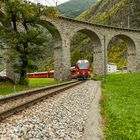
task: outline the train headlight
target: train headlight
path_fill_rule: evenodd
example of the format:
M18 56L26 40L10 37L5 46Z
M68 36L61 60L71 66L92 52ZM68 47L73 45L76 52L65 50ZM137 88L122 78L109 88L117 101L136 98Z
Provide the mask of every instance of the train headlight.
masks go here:
M90 75L90 71L88 71L88 75Z

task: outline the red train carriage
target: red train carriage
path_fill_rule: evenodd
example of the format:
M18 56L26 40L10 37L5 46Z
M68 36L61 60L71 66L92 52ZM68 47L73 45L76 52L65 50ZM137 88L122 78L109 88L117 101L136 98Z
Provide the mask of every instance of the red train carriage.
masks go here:
M71 75L73 79L77 78L77 74L76 69L75 67L71 67Z
M52 71L48 71L48 78L53 78L54 76L54 70L50 70Z
M71 74L72 78L84 79L88 79L90 76L90 65L88 61L86 60L80 60L76 63L75 67L71 67ZM31 78L53 78L54 76L54 70L51 71L41 72L27 73L26 77Z
M26 76L28 78L53 78L54 76L54 70L51 71L41 72L27 73ZM75 67L71 67L71 72L72 78L76 78L77 77L76 73L77 75Z
M32 73L27 73L26 77L31 78L48 78L48 72L36 72Z
M90 77L90 64L88 60L78 60L75 66L77 73L77 78L80 79L89 79Z

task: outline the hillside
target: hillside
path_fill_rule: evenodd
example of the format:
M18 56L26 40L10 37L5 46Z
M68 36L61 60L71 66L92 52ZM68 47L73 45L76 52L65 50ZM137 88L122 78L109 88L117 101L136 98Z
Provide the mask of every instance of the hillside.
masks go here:
M67 15L70 17L74 17L78 15L77 19L80 20L107 25L111 25L115 26L126 27L128 26L128 17L129 15L130 23L130 27L133 28L140 28L140 16L139 18L140 13L140 9L139 4L140 6L140 1L138 0L102 0L98 2L96 1L91 0L94 4L88 9L80 15L77 11L75 11L79 9L79 5L84 3L86 1L76 0L72 0L69 2L67 2L62 5L61 4L59 8L65 9L65 15ZM71 45L71 60L72 66L75 64L78 59L88 59L92 64L93 60L93 50L92 45L90 39L85 35L81 34L77 34L73 37ZM127 65L127 50L126 45L123 41L118 39L114 39L108 48L108 57L109 62L113 62L118 64L118 68L121 69L122 67ZM43 51L45 52L42 57L42 58L35 62L38 67L38 71L44 71L53 69L53 61L54 63L53 56L53 44L52 39L50 39L45 50ZM80 2L78 6L76 5L75 1ZM74 8L71 13L69 9L69 8ZM73 3L75 5L69 5L69 3ZM76 13L76 15L74 13L74 16L72 12ZM132 10L127 10L130 9Z
M123 27L128 27L128 24L130 24L129 28L140 28L140 0L105 0L101 0L98 4L94 5L80 15L77 19L87 21L94 23L96 23L108 25Z
M79 16L76 19L93 23L115 26L120 27L127 27L136 28L136 29L140 28L140 1L138 0L102 0L97 3L92 5L89 9L84 12ZM126 43L123 41L119 39L114 38L110 44L108 48L108 58L109 62L117 63L118 67L118 69L122 69L122 67L127 65L127 52ZM76 60L74 59L75 55L75 49L77 52L77 53L86 48L85 47L85 46L89 46L86 40L87 38L81 41L87 43L83 45L80 44L82 43L77 44L77 46L72 46L72 60ZM90 56L89 60L93 60L92 57L91 52L84 56L82 57L87 58L87 56ZM79 36L74 36L78 39L77 40L81 40L77 37ZM81 56L75 58L80 59ZM75 39L73 39L74 40L75 42ZM79 50L76 49L78 49L79 47Z
M139 4L140 6L140 1L138 0L101 0L98 2L96 1L92 6L81 14L76 19L90 22L95 23L99 23L99 24L116 26L123 27L128 27L128 16L130 20L129 22L131 28L140 28L140 16L139 18L140 13L140 9ZM93 50L90 39L85 35L81 34L77 34L73 37L71 45L71 55L72 59L71 60L72 66L75 64L78 59L88 59L92 64L93 60ZM127 65L127 50L125 42L121 40L115 38L110 44L108 48L108 58L109 62L112 62L117 63L119 69L122 69L122 67ZM42 63L39 62L39 69L40 71L44 70L53 69L53 58L52 60L53 53L53 49L49 49L49 58L42 59ZM66 7L71 7L68 2L60 6L62 6L66 9L68 8ZM73 2L76 0L72 0L69 2ZM75 3L72 4L74 4L74 8L76 7ZM68 14L69 16L69 10L67 10ZM82 3L84 2L80 0L81 4ZM73 10L73 12L77 12L75 11ZM46 51L47 52L48 48Z
M59 6L59 12L64 15L72 18L76 17L76 19L84 21L106 25L118 26L121 27L128 27L128 25L132 28L140 28L140 0L100 0L98 3L98 0L71 0ZM73 37L72 41L71 46L72 65L74 65L78 59L87 59L91 62L93 62L93 50L90 39L86 36L82 34L78 34ZM108 57L109 62L114 62L118 64L118 68L120 69L127 64L127 51L126 44L122 40L114 39L108 48ZM49 69L53 69L53 44L52 39L50 39L44 52L46 52L38 62L35 62L37 65L39 69L38 71L44 71ZM0 68L3 68L3 63L0 58ZM84 12L81 14L79 13Z
M71 0L58 6L59 13L65 16L69 17L74 18L78 16L84 11L88 9L91 5L97 1L98 0Z

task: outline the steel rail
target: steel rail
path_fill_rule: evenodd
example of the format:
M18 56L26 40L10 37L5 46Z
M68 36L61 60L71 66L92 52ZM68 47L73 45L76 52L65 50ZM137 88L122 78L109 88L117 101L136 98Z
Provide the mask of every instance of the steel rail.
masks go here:
M14 107L9 109L2 112L0 112L0 121L2 121L7 118L27 108L43 100L53 96L57 94L59 94L59 93L71 88L80 84L84 82L82 81L79 81L75 82L71 82L68 84L69 83L65 84L62 84L59 86L63 88L58 89L55 91L48 93L47 93L44 95L32 100L26 102L18 105ZM40 91L40 90L36 92L43 92L42 91L42 90ZM33 91L35 92L37 91ZM58 88L58 85L57 86Z
M52 89L66 85L73 84L71 83L75 83L78 81L76 80L74 81L68 82L61 84L60 84L49 86L44 87L40 88L33 89L25 91L19 92L15 94L7 95L9 96L0 97L0 105L1 103L5 103L5 102L13 99L13 100L23 97L27 96L31 96L33 94L38 94L38 92L48 91L48 90Z

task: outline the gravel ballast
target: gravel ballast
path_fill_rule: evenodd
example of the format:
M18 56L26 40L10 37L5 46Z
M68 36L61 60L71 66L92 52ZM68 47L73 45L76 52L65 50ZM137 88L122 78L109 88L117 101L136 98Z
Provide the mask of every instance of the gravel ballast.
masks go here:
M97 105L98 103L99 105L99 96L97 96L99 91L100 86L99 82L92 81L88 81L84 83L66 91L62 93L45 100L15 115L8 118L4 121L0 123L0 140L55 140L84 140L85 138L85 132L87 133L85 129L86 128L87 128L86 122L89 122L91 117L88 116L90 110L93 105L91 105L94 101L95 100ZM99 130L97 133L96 139L92 139L95 140L102 137L102 132ZM97 107L95 113L99 114L101 108ZM101 125L100 127L101 119L97 126L92 126L98 128L96 129L100 129ZM94 118L98 121L99 121L98 118ZM92 117L96 116L98 115L92 115L94 116Z

